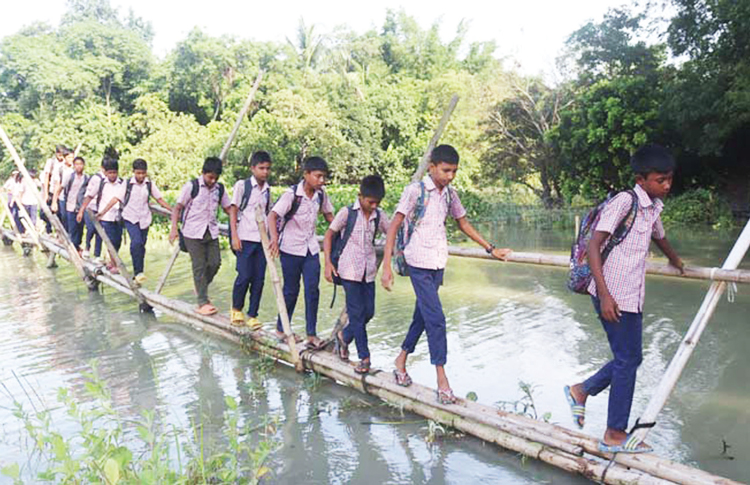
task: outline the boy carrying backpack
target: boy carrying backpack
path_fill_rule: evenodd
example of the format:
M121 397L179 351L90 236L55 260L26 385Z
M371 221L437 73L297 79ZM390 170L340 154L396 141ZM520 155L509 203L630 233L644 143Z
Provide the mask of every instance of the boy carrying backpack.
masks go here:
M371 364L367 340L366 325L374 315L375 305L375 279L377 272L376 256L374 244L377 233L385 234L388 230L389 224L387 215L378 207L385 194L384 181L379 175L370 175L362 179L358 198L354 203L338 212L326 233L324 241L325 263L325 277L328 282L343 285L346 295L346 307L350 323L336 335L336 351L341 360L349 360L348 346L354 339L360 361L354 371L360 374L365 374L369 372Z

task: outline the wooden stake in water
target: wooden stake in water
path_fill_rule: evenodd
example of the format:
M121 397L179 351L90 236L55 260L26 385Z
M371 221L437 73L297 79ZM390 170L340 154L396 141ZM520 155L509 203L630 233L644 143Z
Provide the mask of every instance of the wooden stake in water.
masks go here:
M259 204L256 208L256 219L263 249L270 275L272 284L274 290L279 316L286 339L290 349L291 359L292 363L299 372L304 371L304 366L300 358L295 337L292 331L289 316L287 312L286 305L283 295L281 280L276 267L275 260L271 255L270 250L270 243L263 210Z
M667 369L657 389L654 393L642 416L637 420L641 424L647 424L654 423L658 414L663 408L687 363L726 288L727 282L713 282L700 308ZM722 269L736 269L746 254L750 245L750 220L746 225L724 263ZM634 438L640 442L644 440L651 428L638 428L633 433Z

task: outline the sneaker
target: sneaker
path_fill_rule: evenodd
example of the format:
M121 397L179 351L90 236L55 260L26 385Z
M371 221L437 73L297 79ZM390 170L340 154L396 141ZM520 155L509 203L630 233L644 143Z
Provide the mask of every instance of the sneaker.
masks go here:
M82 258L84 258L88 259L90 255L89 251L87 250L83 250L81 254Z
M251 330L256 331L261 329L262 327L262 322L256 317L249 317L246 323L247 326L251 328Z
M241 326L245 324L245 319L244 314L241 310L231 309L230 314L230 320L231 324L237 326Z
M146 282L147 278L145 274L143 273L139 273L134 277L134 281L140 285L141 285Z

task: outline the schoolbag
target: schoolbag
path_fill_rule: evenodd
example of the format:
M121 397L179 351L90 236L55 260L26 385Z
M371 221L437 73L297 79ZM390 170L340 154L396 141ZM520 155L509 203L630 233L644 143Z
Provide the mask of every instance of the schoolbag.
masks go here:
M199 180L197 178L191 180L191 186L190 199L184 208L182 214L181 221L183 225L187 218L188 213L194 199L198 196L200 188ZM187 252L187 247L185 244L184 237L181 229L178 230L179 242L179 246L182 252ZM223 184L219 182L217 182L219 193L219 205L221 205L221 200L223 199L225 188ZM228 236L231 242L231 232Z
M348 209L346 224L343 231L337 232L333 238L331 248L331 261L334 268L338 271L338 267L341 256L353 232L359 212L353 208L353 204L346 207ZM374 244L380 225L380 210L376 208L375 215L375 229L373 235L372 243ZM334 292L331 304L331 309L334 304L336 296L336 286L342 285L342 280L340 276L333 275Z
M298 184L293 184L290 188L294 196L290 209L282 218L277 219L277 231L279 235L279 246L281 243L281 237L287 223L291 220L298 210L301 204L302 196L296 194L297 190ZM322 207L324 200L324 193L322 190L317 193L318 204L319 208ZM276 203L278 203L277 199Z
M131 195L133 185L131 179L128 179L126 183L125 194L122 202L121 209L123 209L128 205ZM150 180L146 180L148 195L147 201L152 195L152 183Z
M413 211L411 218L405 218L397 233L396 242L394 249L394 254L392 260L397 274L401 276L409 276L409 271L404 252L406 247L409 243L418 224L425 215L429 198L425 186L424 181L419 181L420 193ZM452 188L447 186L448 193L446 198L448 210L446 218L452 204Z
M244 182L244 188L243 193L238 210L237 218L238 222L241 220L242 214L247 207L248 206L252 191L254 187L253 187L251 178L247 178ZM271 207L270 200L270 189L266 191L266 205L265 212L267 216L270 211Z
M107 181L107 180L103 175L99 174L95 174L94 176L99 175L101 179L99 184L98 191L96 199L97 211L101 210L103 208L99 205L101 204L101 200L103 193L104 187ZM117 183L121 183L122 180L119 176L117 179Z
M593 277L590 268L587 258L587 250L589 242L601 217L603 209L610 203L614 197L611 193L605 200L601 202L583 218L578 234L571 248L569 280L567 286L573 292L581 294L588 294L588 288ZM603 265L612 250L626 238L632 228L637 215L638 199L633 189L626 192L632 197L631 209L620 222L606 243L601 256Z
M87 174L83 174L84 179L82 184L77 194L76 200L75 211L76 213L80 208L84 199L87 186L91 177ZM73 173L64 188L65 200L67 200L75 178L75 173Z

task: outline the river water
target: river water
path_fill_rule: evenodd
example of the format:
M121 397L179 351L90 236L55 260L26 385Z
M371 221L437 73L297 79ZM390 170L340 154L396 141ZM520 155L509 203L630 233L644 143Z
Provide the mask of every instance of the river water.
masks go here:
M282 446L271 456L267 483L580 483L584 480L469 437L448 436L429 444L427 423L325 379L318 383L281 364L261 373L262 362L233 345L187 327L163 315L138 315L134 301L106 287L102 294L89 293L66 262L53 271L45 268L42 256L22 257L19 249L1 248L0 258L0 321L4 337L0 343L0 466L19 461L28 479L37 463L27 460L30 446L19 421L11 415L12 397L29 409L46 405L63 432L69 431L55 398L59 387L67 388L82 401L88 399L83 389L91 358L97 360L99 374L111 392L114 406L123 417L134 417L146 408L162 413L169 422L188 428L190 423L201 422L208 445L223 440L227 395L235 398L246 421L259 422L267 416L280 420L274 440ZM537 414L563 426L572 426L561 386L582 380L611 358L605 336L587 298L567 292L563 269L451 258L441 296L448 323L448 376L457 395L475 392L482 403L510 406L524 396L518 384L530 384ZM750 482L750 326L750 288L741 286L733 304L723 299L649 439L658 454L740 481ZM705 295L709 283L649 276L644 317L644 362L640 369L631 421L641 413ZM378 291L376 316L368 327L374 366L390 370L411 318L414 298L408 280L399 277L393 292ZM720 266L738 233L686 229L669 235L674 245L689 264ZM498 243L520 250L564 253L571 240L570 230L538 230L501 226L486 228ZM234 273L231 253L224 251L224 264L210 291L215 305L228 309ZM175 267L164 294L193 301L188 258L183 254ZM434 387L434 377L424 337L410 361L410 372L415 381ZM607 392L588 401L586 432L599 436L606 423ZM154 286L171 250L164 242L152 242L147 257L148 288ZM340 294L334 309L329 309L331 286L322 282L319 332L326 336L344 301ZM269 323L275 315L271 286L267 284L260 317ZM304 328L301 307L293 319L296 329Z

